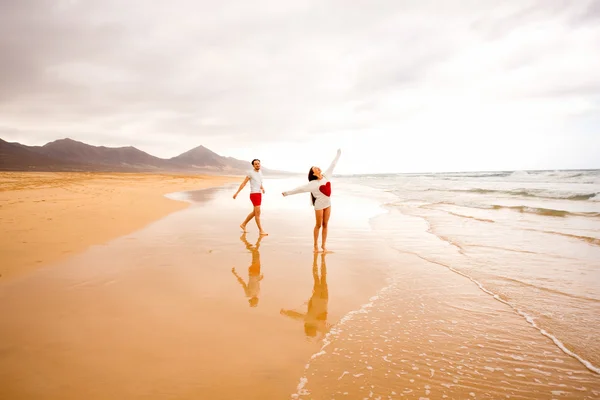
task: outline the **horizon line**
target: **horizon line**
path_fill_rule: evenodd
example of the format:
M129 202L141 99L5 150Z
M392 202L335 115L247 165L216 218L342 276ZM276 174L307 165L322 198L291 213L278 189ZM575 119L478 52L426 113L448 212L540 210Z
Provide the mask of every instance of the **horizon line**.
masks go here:
M524 172L543 172L566 171L596 171L600 170L600 166L591 168L554 168L532 169L509 169L487 170L463 170L435 171L401 172L390 172L354 173L335 173L334 176L362 176L385 175L413 175L436 174L453 174L476 173L493 173ZM41 146L61 140L69 140L94 147L104 147L110 149L132 148L159 159L164 160L169 160L197 148L202 147L224 158L232 158L241 161L245 161L234 157L221 155L215 152L209 148L201 144L190 149L176 156L168 158L159 157L138 148L132 145L120 146L95 145L67 137L63 138L51 140ZM40 145L26 145L20 142L11 142L0 137L0 140L10 143L28 146L38 146ZM302 174L305 172L287 171L276 171L290 174ZM272 166L265 168L273 170Z

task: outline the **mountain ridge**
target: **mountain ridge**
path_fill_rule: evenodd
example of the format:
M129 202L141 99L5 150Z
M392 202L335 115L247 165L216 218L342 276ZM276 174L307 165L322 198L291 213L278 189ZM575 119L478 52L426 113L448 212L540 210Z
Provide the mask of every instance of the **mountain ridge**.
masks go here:
M230 157L222 156L202 145L193 148L177 156L166 159L157 157L131 146L116 147L98 146L91 145L69 138L56 139L41 146L30 146L15 142L9 142L0 138L0 170L7 171L57 171L140 172L178 172L224 174L231 174L244 173L251 168L250 161L245 161ZM263 168L263 172L288 174L284 171L277 171Z

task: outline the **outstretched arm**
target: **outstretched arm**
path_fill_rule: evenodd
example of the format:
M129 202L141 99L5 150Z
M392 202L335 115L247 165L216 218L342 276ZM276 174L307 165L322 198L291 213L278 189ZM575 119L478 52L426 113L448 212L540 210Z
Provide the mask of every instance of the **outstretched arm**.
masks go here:
M314 189L316 184L318 184L318 181L314 180L316 181L312 181L307 184L301 186L289 191L285 191L282 193L284 197L285 196L294 195L294 194L310 192Z
M324 175L329 178L330 178L333 173L333 171L341 155L341 149L338 149L337 152L336 156L329 167L328 168L325 172Z
M243 279L236 273L235 268L234 269L233 267L232 272L237 279L237 280L243 287L245 291L247 288L247 286Z
M245 186L249 180L250 179L247 175L244 180L239 187L237 191L233 196L234 199L236 199L236 198L239 193Z
M303 319L305 315L305 314L300 313L292 310L289 310L281 309L280 312L281 315L284 315L290 317L294 319Z

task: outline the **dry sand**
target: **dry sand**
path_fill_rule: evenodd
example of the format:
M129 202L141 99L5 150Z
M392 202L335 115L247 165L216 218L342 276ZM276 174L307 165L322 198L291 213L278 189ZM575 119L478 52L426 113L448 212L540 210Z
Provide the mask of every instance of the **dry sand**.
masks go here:
M171 200L162 195L171 192L205 188L239 180L239 178L215 176L130 173L58 173L0 172L0 252L1 256L0 276L3 280L14 277L83 250L93 244L103 243L111 239L134 231L170 213L187 207L188 203Z

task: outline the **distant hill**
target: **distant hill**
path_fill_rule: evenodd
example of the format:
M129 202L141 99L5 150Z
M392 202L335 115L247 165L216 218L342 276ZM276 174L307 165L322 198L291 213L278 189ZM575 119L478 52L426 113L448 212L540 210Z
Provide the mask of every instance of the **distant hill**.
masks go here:
M78 170L85 168L85 165L80 164L53 158L39 153L32 148L16 143L11 143L0 139L0 170Z
M227 168L227 163L225 162L223 157L203 146L199 146L197 147L170 159L169 162L179 165L194 168L203 168L207 167L214 168Z
M171 158L170 161L175 164L184 166L187 168L214 168L224 170L247 170L251 168L250 160L244 161L230 157L225 157L221 156L207 148L201 145L178 156Z
M168 161L151 155L133 147L125 147L113 148L102 146L93 146L67 138L54 141L40 147L36 147L35 150L44 155L55 159L101 166L103 165L111 167L132 168L159 169L168 167Z
M67 138L54 141L41 146L28 146L18 143L11 143L0 139L0 170L71 171L156 172L196 172L200 173L229 174L243 173L251 168L250 162L228 157L223 157L203 146L197 147L170 159L164 159L153 156L134 147L117 147L94 146ZM282 172L263 169L264 173L280 173Z

